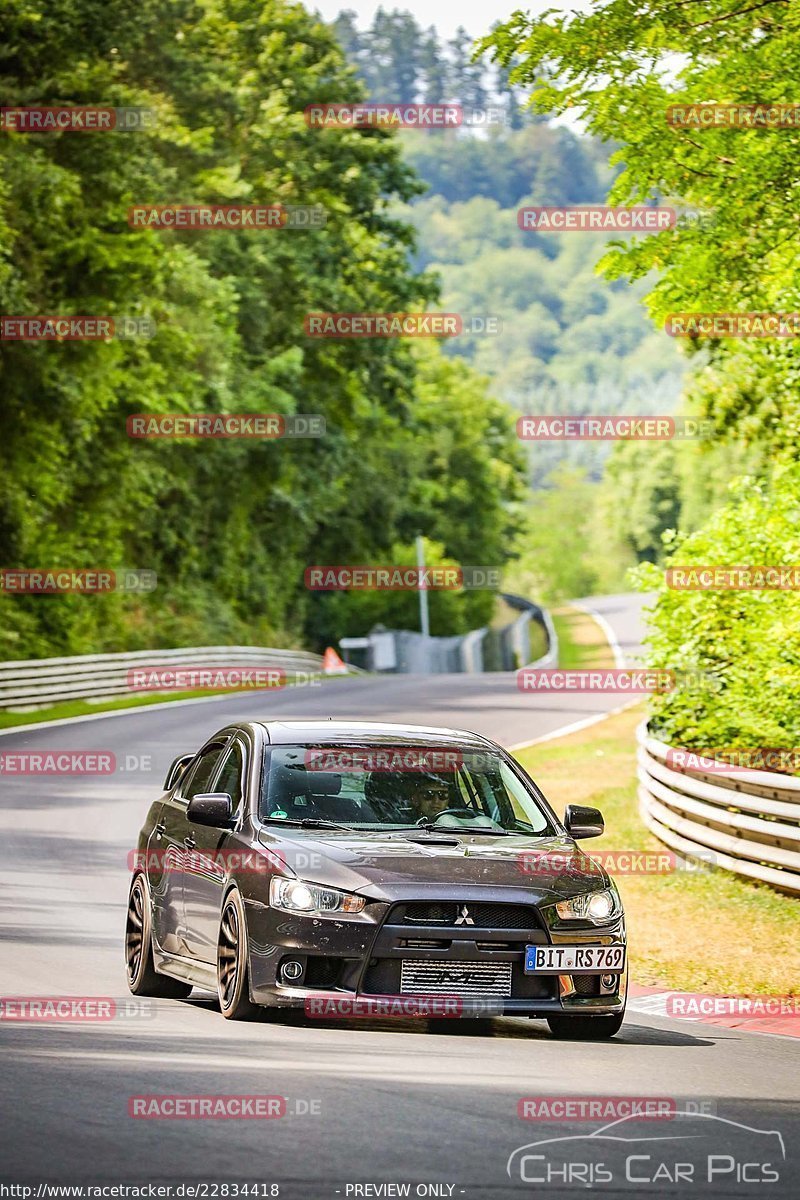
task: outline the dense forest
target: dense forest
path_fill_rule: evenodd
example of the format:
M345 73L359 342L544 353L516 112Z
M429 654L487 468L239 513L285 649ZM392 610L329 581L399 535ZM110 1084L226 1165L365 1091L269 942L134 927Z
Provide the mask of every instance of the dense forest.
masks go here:
M435 279L412 266L413 230L397 209L422 190L395 137L381 130L318 131L307 127L302 110L315 99L359 100L365 93L327 25L285 0L216 0L94 5L87 0L51 0L48 23L60 36L41 38L37 3L7 6L0 17L0 68L5 104L140 106L154 113L153 125L137 133L0 132L0 307L5 314L106 314L150 317L158 330L152 339L0 343L0 556L3 566L132 567L156 571L159 586L148 596L0 596L0 655L6 658L174 644L324 642L353 629L334 596L308 594L302 576L309 563L389 561L420 532L431 540L430 553L465 563L502 564L510 555L524 489L524 469L511 414L465 363L444 358L435 342L420 346L394 339L316 340L305 337L303 319L308 311L419 311L438 302ZM135 412L222 412L320 413L328 424L325 438L290 441L157 442L128 439L125 419ZM129 228L126 211L136 203L247 203L320 204L329 216L322 229L200 233ZM432 595L432 629L470 628L491 614L492 594L474 591L458 599Z
M444 354L465 359L487 379L490 393L522 413L673 413L678 406L688 364L676 344L653 325L643 305L648 280L602 279L597 267L608 246L602 234L537 233L518 229L518 206L602 204L620 169L609 164L612 145L555 121L529 106L530 84L511 82L512 65L471 61L469 36L462 29L449 42L420 27L409 12L379 10L369 28L358 30L352 12L342 12L334 27L372 98L418 100L467 95L472 103L498 107L505 119L482 131L400 132L404 156L428 188L401 209L418 233L414 265L437 276L445 310L497 314L503 329L498 336L466 336L445 344ZM508 585L532 595L555 599L623 588L627 567L659 557L663 531L721 501L728 463L698 474L692 454L676 448L584 442L547 442L525 445L531 499L524 507L516 557L507 572ZM655 453L663 470L650 469Z
M727 44L720 29L664 28L653 5L639 31L633 5L621 4L632 23L601 48L590 16L568 26L517 18L490 34L477 61L464 29L447 42L403 12L379 10L367 31L345 10L331 27L288 0L229 0L92 4L87 0L53 0L48 7L59 42L39 37L39 0L0 13L0 75L8 105L106 104L145 107L155 120L137 134L0 131L0 303L5 314L103 314L149 318L155 337L103 342L0 342L0 558L5 566L132 567L156 571L159 586L147 596L0 597L0 657L230 641L320 645L375 621L410 622L408 596L309 595L302 574L309 563L409 560L415 535L425 534L431 561L505 565L506 585L547 599L622 588L628 567L668 556L678 529L688 534L726 504L729 480L792 458L797 424L795 348L790 343L701 341L686 353L661 328L668 309L792 304L792 131L753 144L758 132L711 131L698 148L662 123L669 92L656 76L647 96L616 78L626 68L647 70L649 48L709 56L708 68L687 68L687 88L715 88L738 75L747 33ZM702 442L521 445L513 428L519 412L662 413L678 408L709 420L715 436ZM519 205L599 203L667 200L714 217L611 247L599 235L521 232L515 217ZM289 441L144 442L126 436L126 419L135 412L320 413L328 427L324 438ZM500 333L435 341L309 339L302 322L309 311L419 311L428 308L496 316ZM128 207L166 202L320 204L327 221L318 229L202 233L130 228ZM369 98L491 106L503 119L490 127L428 132L309 128L302 111L312 102L354 102ZM489 618L492 594L432 595L433 632L459 632ZM766 64L790 48L756 19Z
M480 59L471 62L464 30L448 42L419 26L409 12L379 10L369 28L358 31L352 13L342 12L335 26L353 64L374 97L401 95L408 100L467 94L472 102L499 106L506 120L483 131L401 132L403 154L429 189L401 209L417 231L416 267L436 274L446 310L496 313L504 325L499 337L465 337L444 346L445 355L462 357L487 378L491 394L521 412L571 414L670 414L678 410L715 426L723 417L702 399L708 380L716 377L719 353L713 345L694 346L688 355L653 320L645 304L649 292L665 293L657 275L662 264L678 254L688 276L701 265L705 272L723 228L704 188L686 189L667 173L654 179L630 165L641 191L624 191L626 122L604 116L601 87L591 98L603 120L563 121L578 110L549 89L557 68L571 70L580 47L575 39L569 62L538 59L535 70L526 61L524 40L496 29ZM545 442L525 447L532 496L523 511L515 558L505 573L508 586L548 600L618 590L627 586L627 568L664 557L664 536L677 529L694 530L726 502L730 478L760 470L766 450L748 418L745 434L682 442L640 443ZM670 201L682 215L674 232L617 244L598 234L520 231L515 215L519 205L602 204L611 192L618 202ZM645 156L655 114L635 155ZM543 35L547 25L512 26ZM753 352L742 342L741 360L749 363ZM640 98L623 94L624 101L634 110ZM620 269L623 253L632 268Z

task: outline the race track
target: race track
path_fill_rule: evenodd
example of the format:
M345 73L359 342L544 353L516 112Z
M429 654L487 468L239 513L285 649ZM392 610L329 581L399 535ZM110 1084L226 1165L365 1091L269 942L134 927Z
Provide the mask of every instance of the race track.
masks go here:
M552 1040L544 1023L512 1018L479 1023L452 1021L444 1032L430 1032L425 1021L312 1021L296 1015L248 1025L222 1021L212 997L196 993L189 1001L150 1001L150 1013L85 1024L1 1023L3 1112L0 1180L5 1183L185 1183L203 1181L275 1184L289 1200L402 1195L378 1185L411 1184L409 1195L500 1198L585 1193L582 1181L522 1182L518 1164L507 1174L507 1159L516 1148L539 1139L590 1133L599 1122L536 1123L519 1119L516 1106L522 1097L657 1097L689 1102L722 1120L707 1119L709 1151L737 1161L712 1180L642 1182L664 1151L648 1141L631 1180L625 1177L626 1148L618 1142L606 1147L614 1180L594 1183L600 1195L800 1195L800 1040L747 1033L631 1012L620 1036L605 1045ZM625 697L595 694L546 697L520 694L511 675L340 679L261 698L251 695L130 712L0 736L0 749L109 749L123 769L107 778L3 777L0 816L2 996L88 995L126 999L122 943L128 881L127 855L170 761L232 719L281 715L373 718L466 727L513 746L615 708ZM144 1120L128 1117L129 1097L146 1094L209 1094L285 1095L289 1113L278 1120ZM638 602L630 596L591 602L604 614L627 657L635 656L640 634ZM758 1182L738 1162L763 1162L766 1142L779 1180ZM638 1123L636 1137L681 1133L681 1121ZM760 1131L780 1131L785 1159L775 1162L777 1140ZM743 942L759 933L743 928Z

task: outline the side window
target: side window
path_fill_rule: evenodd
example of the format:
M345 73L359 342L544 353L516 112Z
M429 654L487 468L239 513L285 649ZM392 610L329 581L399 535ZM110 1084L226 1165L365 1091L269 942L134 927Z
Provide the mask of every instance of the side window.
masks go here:
M182 798L188 802L195 795L208 791L208 785L216 769L224 748L224 742L208 747L199 758L187 786L181 789Z
M236 740L229 750L223 762L220 774L214 786L215 792L227 793L231 796L234 817L238 818L241 810L243 795L243 777L245 762L243 746Z

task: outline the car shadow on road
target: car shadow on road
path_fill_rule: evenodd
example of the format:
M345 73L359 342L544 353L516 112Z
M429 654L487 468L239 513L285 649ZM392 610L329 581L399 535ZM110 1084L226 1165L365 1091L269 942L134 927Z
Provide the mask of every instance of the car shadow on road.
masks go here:
M491 1038L496 1039L555 1040L544 1021L525 1018L344 1018L309 1018L302 1009L264 1009L250 1024L282 1026L286 1028L317 1029L326 1028L342 1031L351 1031L355 1028L368 1032L427 1035L431 1034L459 1038ZM591 1044L691 1047L713 1046L716 1039L701 1037L679 1030L651 1027L627 1020L617 1037ZM222 1020L216 998L209 993L190 997L181 1003L208 1011L217 1020Z

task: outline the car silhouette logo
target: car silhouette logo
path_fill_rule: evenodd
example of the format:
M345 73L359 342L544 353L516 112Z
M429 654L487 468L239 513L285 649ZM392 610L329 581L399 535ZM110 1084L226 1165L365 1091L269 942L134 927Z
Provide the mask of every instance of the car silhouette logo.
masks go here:
M455 925L474 925L475 922L469 914L469 910L467 906L463 905L457 918L456 917Z
M671 1143L682 1143L681 1153L688 1157L689 1151L686 1142L699 1143L701 1147L709 1147L709 1138L727 1131L733 1139L732 1148L739 1148L743 1132L756 1135L749 1147L750 1153L759 1142L758 1150L773 1151L778 1161L786 1161L784 1138L778 1130L763 1130L711 1114L683 1112L679 1109L671 1119L668 1133L643 1132L639 1125L641 1118L638 1114L629 1114L596 1129L588 1134L575 1134L537 1140L517 1148L509 1156L506 1167L508 1175L513 1178L515 1170L519 1171L522 1182L534 1182L525 1175L525 1158L544 1160L550 1152L556 1154L587 1153L590 1146L598 1147L604 1144L608 1150L615 1145L624 1151L644 1149L653 1152L660 1147L665 1155ZM684 1118L686 1122L682 1132L680 1123ZM721 1147L712 1143L715 1151Z

